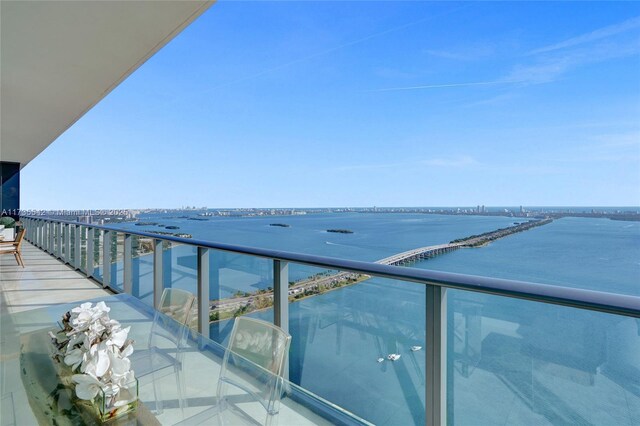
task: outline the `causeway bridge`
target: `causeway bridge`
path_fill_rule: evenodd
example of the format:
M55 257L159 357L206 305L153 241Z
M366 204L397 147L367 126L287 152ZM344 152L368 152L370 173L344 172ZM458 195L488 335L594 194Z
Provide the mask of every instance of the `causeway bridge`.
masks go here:
M547 218L542 220L535 220L521 223L508 227L485 233L479 235L475 235L462 239L455 240L445 244L429 246L414 249L393 255L375 262L381 264L399 266L426 259L456 250L462 247L475 247L503 237L535 227L551 223L553 219Z
M494 240L552 222L551 217L541 220L535 220L521 223L508 227L456 240L443 244L422 247L395 254L375 262L379 264L401 266L440 255L465 247L477 247ZM361 277L369 278L355 273L347 272L337 272L337 273L321 277L312 277L289 286L289 295L294 296L303 292L307 289L317 290L323 287L330 287L349 279L356 281ZM255 294L244 297L224 299L210 302L211 310L224 310L237 309L251 304L254 300ZM269 299L273 299L273 292L261 294Z
M375 262L381 264L399 266L405 265L414 262L434 257L441 254L447 253L451 251L456 250L465 245L465 243L459 242L451 243L429 246L414 249L393 255Z

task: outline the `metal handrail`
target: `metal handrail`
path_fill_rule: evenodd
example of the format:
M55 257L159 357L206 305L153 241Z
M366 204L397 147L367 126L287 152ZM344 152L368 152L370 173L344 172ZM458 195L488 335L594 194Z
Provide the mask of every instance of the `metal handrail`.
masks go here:
M322 256L214 242L196 239L190 239L145 232L128 230L111 226L89 224L80 222L33 216L22 216L30 219L84 226L90 228L112 231L194 246L301 264L328 269L353 272L384 278L395 279L423 284L527 300L535 302L558 305L632 317L640 318L640 297L596 291L520 281L427 270Z
M320 256L197 240L123 229L115 227L42 217L24 216L27 226L27 236L39 247L76 268L81 270L81 235L85 230L103 230L102 256L105 266L111 259L110 241L113 231L124 234L123 277L123 292L132 294L132 235L151 238L154 244L153 267L153 288L154 306L158 306L157 301L164 285L162 247L164 241L188 245L197 247L197 268L198 332L209 337L210 294L210 250L217 250L271 259L273 263L273 323L288 331L289 315L288 288L289 262L334 270L353 272L378 277L414 282L425 286L425 425L432 426L447 424L447 333L448 328L447 301L447 288L456 289L602 312L640 318L640 297L526 282L426 270ZM108 268L104 268L102 280L103 287L113 287ZM86 246L87 253L91 252L95 232L88 232ZM70 244L71 226L74 226L74 258L70 259ZM93 265L88 263L85 273L90 278L93 274ZM63 251L62 228L66 228Z

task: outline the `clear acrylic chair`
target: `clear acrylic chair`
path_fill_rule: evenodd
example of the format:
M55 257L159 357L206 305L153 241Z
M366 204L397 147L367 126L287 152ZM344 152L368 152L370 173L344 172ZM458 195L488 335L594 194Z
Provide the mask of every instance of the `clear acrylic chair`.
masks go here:
M184 381L181 376L189 330L188 325L191 319L192 307L196 298L192 293L179 289L168 288L163 291L159 306L155 313L148 340L148 348L134 351L130 358L134 367L135 374L141 385L150 381L153 386L156 405L156 414L163 413L163 406L162 387L157 384L157 380L170 374L175 374L179 408L183 411L185 407L185 396Z
M217 404L201 413L191 417L180 423L186 425L208 424L231 425L276 425L283 388L287 356L292 337L280 328L268 322L246 317L236 317L228 345L224 356L216 390Z

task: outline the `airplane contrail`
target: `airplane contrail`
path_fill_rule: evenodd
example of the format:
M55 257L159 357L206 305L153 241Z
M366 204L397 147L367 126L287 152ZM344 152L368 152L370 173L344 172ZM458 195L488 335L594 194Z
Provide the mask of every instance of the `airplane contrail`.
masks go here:
M460 87L477 86L490 85L507 84L511 84L519 82L515 80L494 80L496 81L474 82L457 83L445 84L437 84L425 85L413 86L401 87L387 88L367 90L367 92L379 92L394 91L417 90L434 89L439 88Z
M454 8L438 14L428 16L418 20L407 23L351 41L302 57L290 61L234 80L217 85L203 91L206 92L212 91L221 88L257 78L277 70L288 67L295 64L312 59L349 47L362 43L371 39L407 28L432 19L451 14L470 7L470 5L465 5L460 7Z

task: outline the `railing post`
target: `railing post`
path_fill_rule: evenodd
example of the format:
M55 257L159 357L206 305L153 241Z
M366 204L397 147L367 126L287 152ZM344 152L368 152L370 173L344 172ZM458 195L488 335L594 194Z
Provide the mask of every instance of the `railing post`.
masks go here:
M154 239L153 242L154 246L153 265L153 298L154 306L157 310L159 307L163 289L163 240L158 239Z
M124 233L124 240L123 279L123 292L130 295L132 294L133 287L132 284L132 236L128 233Z
M111 231L105 230L104 229L103 234L102 256L103 270L102 276L103 276L103 288L111 287Z
M64 259L67 264L71 264L72 260L70 251L71 245L71 239L70 235L71 229L71 225L67 224L65 224L65 259Z
M87 226L86 249L86 273L87 277L92 277L94 272L94 242L95 232L93 228Z
M49 229L52 235L48 238L51 242L51 254L53 257L57 257L56 254L56 226L55 222L51 221L50 223L49 221Z
M209 290L209 280L210 274L209 263L209 249L201 247L198 247L197 252L197 272L198 294L197 298L198 308L198 332L206 338L209 338L209 314L210 310L209 303L210 299Z
M289 262L275 259L273 261L273 273L274 315L274 324L279 327L287 333L289 333L289 316L288 285L289 279L288 268ZM288 357L287 359L283 371L285 379L289 380L289 371L290 367Z
M51 254L55 256L55 252L54 233L54 224L52 221L48 221L48 240L49 244L48 251Z
M288 262L274 259L273 262L273 275L274 303L274 324L276 325L288 333L289 331L289 319L288 286Z
M57 245L56 243L57 249L57 257L60 259L64 258L63 257L63 249L62 251L63 245L62 246L63 238L62 233L63 227L63 223L59 221L56 225L57 231Z
M446 374L447 352L447 289L442 287L433 285L426 285L426 294L426 382L425 405L427 426L438 426L445 425L447 408L446 403L446 386L447 378Z
M73 267L77 270L81 269L81 225L75 225L74 234L75 232L74 239L74 262Z

